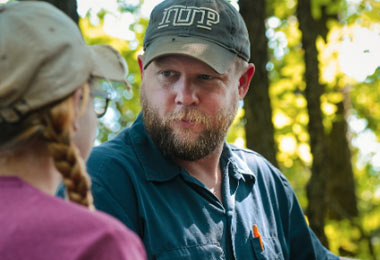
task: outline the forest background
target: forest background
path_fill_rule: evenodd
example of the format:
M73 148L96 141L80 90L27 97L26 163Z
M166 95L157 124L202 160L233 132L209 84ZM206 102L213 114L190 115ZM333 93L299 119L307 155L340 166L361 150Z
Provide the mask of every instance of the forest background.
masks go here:
M311 226L324 245L338 255L362 259L380 259L380 33L380 0L241 0L231 2L240 12L246 22L251 38L251 60L257 68L249 92L227 137L228 141L238 146L250 148L262 154L285 174L291 183L305 212ZM109 0L105 1L75 0L46 0L67 13L80 27L86 41L90 44L109 44L119 50L126 59L129 67L128 81L132 84L134 90L128 91L121 85L113 85L111 106L105 117L100 120L96 144L101 143L110 139L134 121L140 111L139 94L140 77L136 56L142 53L142 42L150 10L160 0ZM9 1L0 0L0 4Z

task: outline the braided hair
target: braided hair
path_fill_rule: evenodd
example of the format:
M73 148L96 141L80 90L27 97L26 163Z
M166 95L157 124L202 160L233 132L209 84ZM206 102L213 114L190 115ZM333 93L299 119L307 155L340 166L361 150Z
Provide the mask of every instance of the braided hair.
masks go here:
M66 187L69 200L92 209L94 208L93 203L92 196L90 192L90 180L84 166L84 163L77 148L73 142L73 130L72 126L75 114L74 101L73 95L70 96L60 101L33 112L28 115L19 122L15 123L0 123L0 149L4 151L7 150L16 151L23 148L26 144L31 143L37 140L43 142L52 158L56 168L61 174ZM89 84L83 85L82 104L82 112L86 106L89 96ZM8 152L8 156L12 154Z

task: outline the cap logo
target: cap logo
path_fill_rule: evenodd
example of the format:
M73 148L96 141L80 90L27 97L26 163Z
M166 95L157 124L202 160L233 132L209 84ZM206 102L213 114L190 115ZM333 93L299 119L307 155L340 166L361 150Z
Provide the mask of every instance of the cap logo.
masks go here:
M220 19L219 13L212 9L204 7L199 7L178 5L174 5L170 7L165 9L164 9L162 21L159 24L157 28L160 29L165 28L169 26L192 26L195 22L196 27L209 30L212 30L212 26L219 23Z

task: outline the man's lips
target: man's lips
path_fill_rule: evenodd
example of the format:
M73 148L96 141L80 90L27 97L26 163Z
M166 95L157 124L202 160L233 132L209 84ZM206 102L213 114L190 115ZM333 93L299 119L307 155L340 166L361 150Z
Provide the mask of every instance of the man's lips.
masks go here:
M181 126L179 127L188 128L193 128L198 126L202 124L196 120L192 119L184 118L181 119L178 119L174 120L174 122L175 124Z
M196 125L196 121L194 120L180 119L181 120L177 120L177 121L180 125L190 127Z

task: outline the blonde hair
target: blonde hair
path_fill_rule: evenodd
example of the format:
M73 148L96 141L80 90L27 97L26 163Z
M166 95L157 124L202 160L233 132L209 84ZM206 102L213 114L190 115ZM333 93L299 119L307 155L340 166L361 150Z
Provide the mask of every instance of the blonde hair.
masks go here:
M61 174L66 187L69 199L74 202L87 207L93 210L93 200L90 191L90 180L84 166L84 163L75 144L73 142L73 131L72 126L75 114L74 99L72 94L70 96L52 105L47 106L31 113L19 122L14 124L6 123L0 124L0 144L1 150L10 150L17 154L17 151L24 148L26 144L30 144L36 141L43 142L52 158L56 168ZM83 89L82 112L86 106L89 96L89 85L85 84L82 88ZM12 156L12 152L7 154Z

